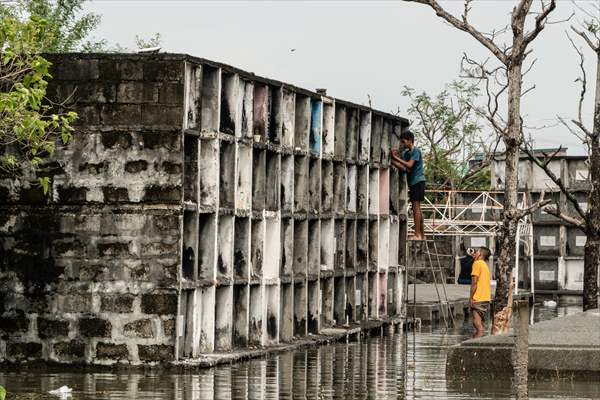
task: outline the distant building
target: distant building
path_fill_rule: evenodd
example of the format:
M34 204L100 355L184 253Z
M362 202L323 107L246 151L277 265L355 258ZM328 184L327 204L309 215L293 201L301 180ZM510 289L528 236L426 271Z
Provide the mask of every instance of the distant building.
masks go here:
M536 291L554 290L583 291L583 259L586 236L582 231L539 209L533 216L534 228L534 253L535 257L534 280ZM530 203L537 201L544 191L546 199L552 199L560 205L561 210L575 216L575 211L566 197L542 169L529 160L523 153L519 165L519 190L527 194ZM567 188L574 194L583 210L587 210L587 200L590 184L588 175L587 156L568 156L566 147L556 154L549 164L550 169L565 182ZM504 162L503 157L497 157L491 163L491 190L502 191L505 183ZM529 268L520 268L518 280L526 285L530 281ZM536 154L541 157L552 154L559 149L535 149ZM522 257L526 257L528 250L523 248ZM471 162L478 162L477 158Z

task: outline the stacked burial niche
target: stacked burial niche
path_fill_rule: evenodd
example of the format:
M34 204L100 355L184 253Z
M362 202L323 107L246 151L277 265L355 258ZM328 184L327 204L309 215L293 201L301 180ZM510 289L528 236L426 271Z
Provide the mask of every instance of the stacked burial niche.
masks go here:
M257 79L250 81L241 73L222 70L220 80L210 77L216 82L221 82L220 99L213 102L222 106L208 119L222 122L208 149L219 158L219 199L212 231L203 240L217 235L217 280L226 286L231 279L233 289L216 288L214 350L269 345L320 332L323 328L353 324L368 319L379 319L401 314L401 247L400 232L406 229L406 204L401 202L406 188L404 177L389 166L389 149L400 146L399 135L406 121L390 115L283 84ZM201 172L209 170L203 163L216 161L203 155L199 160ZM228 244L225 238L233 238L233 244Z
M83 226L55 236L51 254L56 265L69 267L49 287L64 291L62 279L86 279L48 301L59 306L54 316L62 322L86 318L106 319L101 335L83 342L82 361L145 363L198 357L203 354L279 344L333 327L353 326L370 319L381 320L402 315L403 277L407 200L405 178L389 165L389 149L400 147L399 133L409 125L405 119L216 63L183 55L142 55L65 55L54 75L59 85L102 91L102 95L81 97L76 109L91 132L75 139L78 152L59 152L60 164L77 164L52 180L56 187L47 206L56 207L58 217ZM26 341L50 347L38 356L62 361L58 345L83 329L75 321L65 325L74 331L46 343L34 331L39 324L37 309L24 309L27 327L0 344L1 350ZM97 258L92 260L63 249L68 240ZM141 320L149 329L136 335L124 330L129 322ZM108 187L127 193L127 201L107 201ZM101 224L107 234L93 238L88 227ZM101 167L105 160L111 166L88 179L82 175ZM80 292L90 287L103 288L106 292ZM105 272L92 275L88 263ZM87 213L83 217L71 214L78 209ZM12 207L19 207L19 199L11 198ZM7 303L6 316L15 307ZM18 239L19 232L7 233ZM5 193L18 193L11 187Z

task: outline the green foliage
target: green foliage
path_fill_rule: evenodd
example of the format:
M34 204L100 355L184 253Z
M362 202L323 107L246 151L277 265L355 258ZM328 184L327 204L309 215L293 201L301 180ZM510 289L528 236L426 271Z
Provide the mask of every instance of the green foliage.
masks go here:
M54 153L57 138L65 144L71 140L73 129L71 125L77 116L75 112L54 113L55 106L45 98L48 81L51 77L49 72L50 62L39 55L53 39L53 30L49 29L46 21L34 16L23 22L8 13L1 13L0 18L0 48L2 52L0 59L0 143L3 151L0 157L0 170L11 175L16 175L24 170L30 169L37 170L43 160ZM47 177L39 177L39 183L47 192L49 181Z
M162 39L160 33L157 32L151 37L147 39L141 37L137 35L135 37L135 43L138 49L157 47L161 46Z
M10 6L6 7L5 11L23 23L32 18L46 21L45 33L47 37L41 50L43 52L56 53L76 51L102 51L106 46L106 40L95 41L89 39L91 33L98 27L101 18L98 14L84 12L83 7L86 0L20 0Z
M0 400L5 400L6 394L6 389L0 385Z
M402 94L410 99L410 105L407 111L409 115L414 121L412 127L424 155L425 169L425 175L429 185L440 188L457 189L482 189L489 188L489 170L474 164L469 163L476 155L487 152L486 144L481 135L482 127L480 123L481 114L474 104L479 96L479 90L477 86L468 84L462 81L454 81L434 97L424 92L418 93L412 88L405 87Z

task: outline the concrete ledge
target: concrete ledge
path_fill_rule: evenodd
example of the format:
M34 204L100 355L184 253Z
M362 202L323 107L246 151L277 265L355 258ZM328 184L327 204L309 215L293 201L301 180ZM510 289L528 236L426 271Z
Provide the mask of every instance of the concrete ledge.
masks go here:
M306 337L295 339L290 342L261 348L236 350L229 352L207 354L198 358L160 363L159 362L136 365L125 363L119 363L111 365L103 365L76 363L63 364L54 362L34 361L23 363L14 363L6 362L0 363L0 371L8 371L16 368L30 370L58 371L73 370L98 371L127 370L144 370L161 369L177 371L186 371L214 367L220 365L233 363L251 359L267 357L271 355L295 350L347 340L354 338L370 336L374 334L379 335L383 329L399 329L406 330L414 326L416 322L411 319L395 318L378 320L371 320L358 325L354 325L347 328L326 328L318 335L310 335ZM417 319L416 324L421 324Z
M593 377L600 379L600 312L596 310L591 310L586 312L539 323L530 327L529 346L529 373L535 377L545 377L549 376L566 378ZM468 340L450 348L448 354L446 368L448 376L487 375L492 376L513 374L512 360L512 351L514 344L514 336L489 336L478 339Z

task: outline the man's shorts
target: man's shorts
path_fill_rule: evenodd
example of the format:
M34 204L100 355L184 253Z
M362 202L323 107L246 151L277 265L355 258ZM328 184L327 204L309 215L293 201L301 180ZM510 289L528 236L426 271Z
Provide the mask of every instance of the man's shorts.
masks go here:
M485 321L485 318L490 309L490 302L475 302L471 307L471 312L473 313L477 313L480 317L482 321Z
M423 202L425 198L425 181L421 181L409 187L409 198L411 202Z

